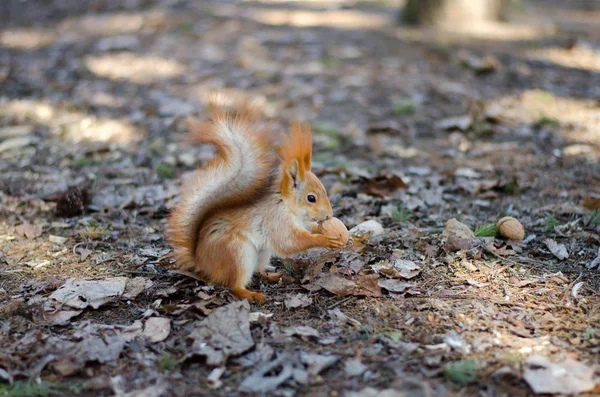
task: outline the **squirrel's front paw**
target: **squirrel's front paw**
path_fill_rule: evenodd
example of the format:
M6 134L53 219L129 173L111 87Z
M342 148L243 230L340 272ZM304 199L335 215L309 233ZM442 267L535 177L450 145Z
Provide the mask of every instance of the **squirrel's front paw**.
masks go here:
M329 249L332 250L341 248L343 245L342 241L337 237L322 235L321 234L322 242L321 246Z

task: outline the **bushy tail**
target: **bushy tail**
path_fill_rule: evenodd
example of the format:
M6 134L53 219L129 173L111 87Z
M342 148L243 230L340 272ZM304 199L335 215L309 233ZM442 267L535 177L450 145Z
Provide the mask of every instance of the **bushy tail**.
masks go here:
M198 235L201 225L206 216L218 209L236 207L258 197L268 186L275 170L277 158L273 148L273 138L267 125L258 121L258 111L247 104L241 105L238 110L229 112L221 103L213 102L210 106L211 118L207 121L194 126L190 131L191 142L211 144L217 148L216 156L204 167L197 170L193 180L185 190L180 203L171 214L168 222L167 239L174 249L178 267L185 269L193 266Z

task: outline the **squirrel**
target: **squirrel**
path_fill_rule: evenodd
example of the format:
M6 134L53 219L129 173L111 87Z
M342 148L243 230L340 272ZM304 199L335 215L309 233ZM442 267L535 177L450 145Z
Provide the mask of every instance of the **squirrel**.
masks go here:
M267 295L245 289L255 272L264 273L273 253L283 256L293 255L315 247L337 249L343 245L340 239L311 232L315 224L333 218L333 211L325 189L318 177L311 171L312 149L312 138L309 125L292 121L289 134L281 145L276 145L273 135L264 123L260 122L257 109L245 102L234 111L227 111L224 105L214 100L209 103L210 118L206 121L192 125L189 136L192 143L212 144L216 149L216 155L203 167L195 171L195 176L182 195L182 199L169 216L167 230L167 240L174 249L174 255L181 272L230 289L236 298L262 303Z

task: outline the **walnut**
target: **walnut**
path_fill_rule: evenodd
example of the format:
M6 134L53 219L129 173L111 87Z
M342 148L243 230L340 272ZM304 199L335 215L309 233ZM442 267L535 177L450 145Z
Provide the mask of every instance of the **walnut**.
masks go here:
M525 232L524 227L518 219L511 217L504 217L497 222L497 226L500 234L508 239L513 240L523 240L525 236Z
M323 234L327 236L337 237L341 240L343 244L347 243L349 239L348 231L345 225L337 218L333 217L333 218L322 222L316 226L315 231L318 233Z

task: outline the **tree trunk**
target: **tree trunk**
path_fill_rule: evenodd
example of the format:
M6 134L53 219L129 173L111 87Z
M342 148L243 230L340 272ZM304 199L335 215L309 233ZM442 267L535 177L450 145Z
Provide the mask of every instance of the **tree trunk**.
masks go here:
M497 21L506 19L510 2L509 0L407 0L405 7L401 10L400 19L400 23L423 26L429 26L452 25L477 21Z

